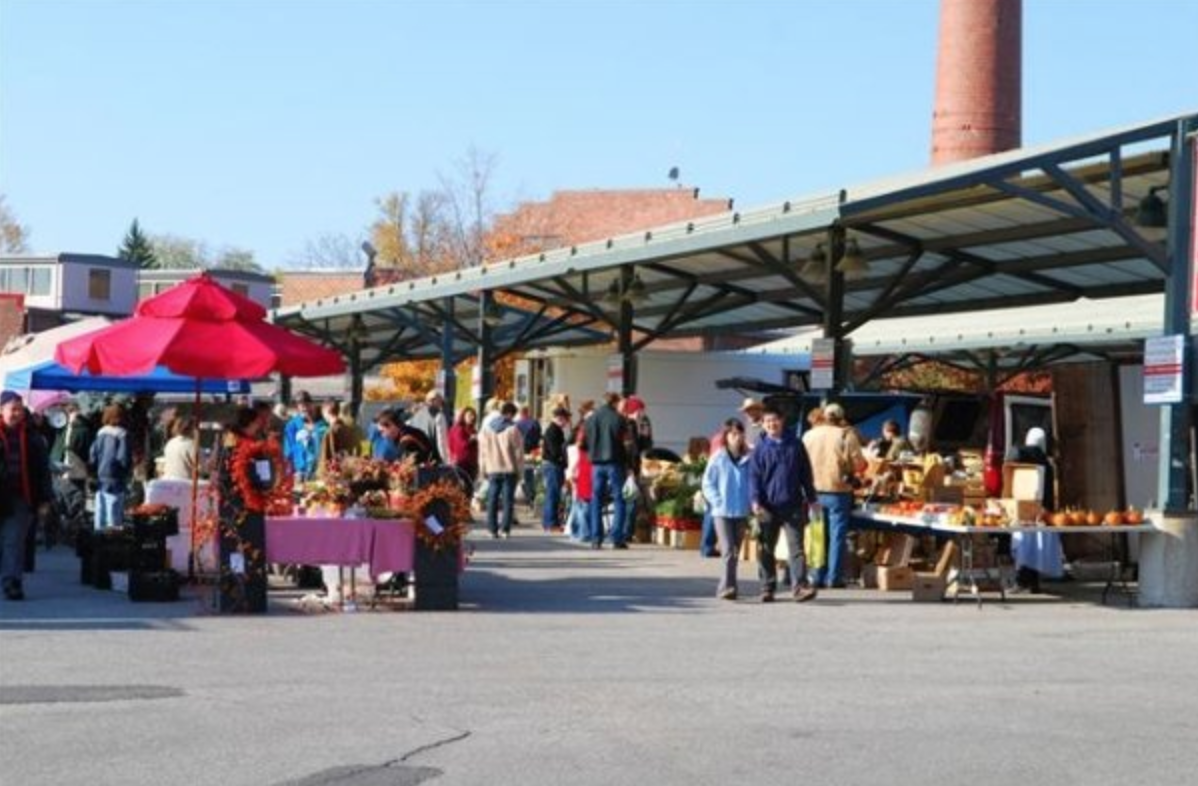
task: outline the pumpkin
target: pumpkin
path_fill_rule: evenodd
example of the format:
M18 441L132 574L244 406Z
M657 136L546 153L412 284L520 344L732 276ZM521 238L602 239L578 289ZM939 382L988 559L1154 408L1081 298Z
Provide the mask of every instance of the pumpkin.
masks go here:
M1060 527L1068 526L1069 520L1068 514L1062 511L1057 511L1049 515L1048 518L1049 523L1053 526Z
M1103 516L1096 511L1092 510L1086 512L1085 523L1090 526L1095 526L1100 525L1103 521Z
M1085 524L1085 514L1079 510L1071 510L1067 512L1067 524L1070 526L1079 526Z
M1123 517L1122 513L1116 510L1111 510L1104 515L1104 522L1106 525L1115 526L1119 525L1123 523Z
M1142 511L1140 511L1133 507L1129 506L1127 510L1123 515L1123 522L1129 525L1138 525L1143 523L1144 519Z

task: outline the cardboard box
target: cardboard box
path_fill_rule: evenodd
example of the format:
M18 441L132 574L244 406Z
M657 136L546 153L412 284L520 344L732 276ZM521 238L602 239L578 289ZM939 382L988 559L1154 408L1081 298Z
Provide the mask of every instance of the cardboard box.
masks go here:
M1008 518L1011 522L1028 523L1037 521L1043 510L1041 503L1037 500L1008 498L998 499L999 504Z
M884 566L905 566L909 562L914 550L916 541L913 536L895 533L888 536L886 545L880 552L877 563Z
M683 550L698 550L701 544L702 534L700 530L669 530L670 536L670 547L674 549Z
M1012 462L1005 462L1002 469L1003 475L1002 498L1038 501L1042 499L1045 480L1045 468L1038 465Z
M912 590L914 583L914 571L908 566L878 566L876 572L877 588L882 591L895 591Z
M947 587L947 577L933 573L915 573L913 577L912 592L912 600L916 602L939 602L943 600Z

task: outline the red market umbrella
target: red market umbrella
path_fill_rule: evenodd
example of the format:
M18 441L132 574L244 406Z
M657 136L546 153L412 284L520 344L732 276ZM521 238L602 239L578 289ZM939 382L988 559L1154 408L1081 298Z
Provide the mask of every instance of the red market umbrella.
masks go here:
M266 310L258 304L225 288L205 273L139 303L135 316L97 331L61 343L54 354L59 363L77 373L86 368L91 374L130 375L149 373L155 366L164 366L174 373L200 378L233 379L259 378L276 372L289 376L318 376L342 373L346 366L340 354L265 321Z
M345 363L340 354L265 321L266 309L249 299L223 287L205 272L139 304L133 317L58 344L54 359L77 374L85 367L90 373L116 376L145 374L160 365L175 373L197 378L196 409L200 403L200 379L254 379L276 372L289 376L320 376L345 372ZM192 490L192 516L194 521L198 483L198 455ZM192 548L194 553L196 528L192 525Z

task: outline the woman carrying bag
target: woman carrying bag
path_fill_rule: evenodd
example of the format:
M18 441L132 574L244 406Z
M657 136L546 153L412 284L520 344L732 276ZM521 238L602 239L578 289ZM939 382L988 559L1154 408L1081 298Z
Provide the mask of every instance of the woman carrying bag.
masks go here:
M739 420L731 419L726 422L721 432L722 448L710 459L703 476L702 491L714 521L720 549L721 573L716 596L724 600L735 600L738 594L736 573L740 542L743 537L750 509L750 496L748 458L749 451L743 424Z

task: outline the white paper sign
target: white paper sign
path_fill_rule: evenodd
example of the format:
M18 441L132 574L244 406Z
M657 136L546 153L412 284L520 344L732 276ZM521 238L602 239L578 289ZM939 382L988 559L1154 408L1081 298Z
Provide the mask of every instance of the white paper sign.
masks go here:
M812 390L824 390L833 388L836 343L834 339L822 338L812 340L810 382Z
M1167 404L1180 403L1183 399L1184 349L1184 336L1178 335L1146 338L1144 356L1144 404Z
M444 529L442 525L434 515L430 515L425 518L425 523L429 530L435 535L440 535Z
M270 460L261 459L254 462L255 470L257 476L260 482L269 484L272 480L272 467Z
M244 557L241 553L234 553L230 555L229 564L231 572L238 575L243 575L246 573L246 569Z

